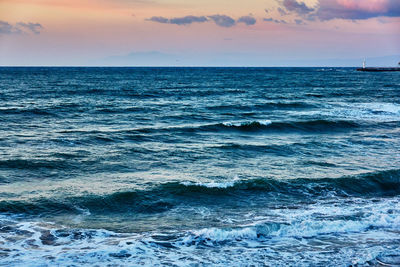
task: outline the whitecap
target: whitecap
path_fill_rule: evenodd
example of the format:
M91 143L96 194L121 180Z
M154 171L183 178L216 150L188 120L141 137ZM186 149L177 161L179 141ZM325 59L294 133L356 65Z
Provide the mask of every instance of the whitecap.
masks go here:
M198 241L200 240L216 242L241 240L244 239L257 239L257 230L252 227L245 227L247 228L229 229L207 228L200 230L192 232L182 240L183 243L188 244L194 241Z
M253 124L254 123L258 123L258 124L266 126L271 124L273 122L270 120L259 120L255 121L247 121L229 122L225 122L221 123L225 126L230 127L239 127Z
M217 181L204 182L200 182L186 181L179 183L186 186L197 186L211 188L219 188L224 189L232 187L234 187L240 180L236 175L233 180L227 181L215 182Z

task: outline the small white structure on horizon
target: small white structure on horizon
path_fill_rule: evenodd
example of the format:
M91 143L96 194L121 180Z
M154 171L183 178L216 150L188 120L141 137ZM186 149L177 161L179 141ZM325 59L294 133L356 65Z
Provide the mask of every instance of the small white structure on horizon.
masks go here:
M366 59L364 57L363 64L363 69L367 68L366 67Z

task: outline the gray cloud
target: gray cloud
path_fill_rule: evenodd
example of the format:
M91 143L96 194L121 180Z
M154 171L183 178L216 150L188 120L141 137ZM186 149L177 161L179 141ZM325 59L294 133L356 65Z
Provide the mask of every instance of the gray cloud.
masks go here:
M169 19L164 17L158 16L154 16L148 19L146 19L146 20L159 23L169 23Z
M252 25L256 24L256 19L254 17L250 16L244 16L240 17L237 21L239 23L243 23L249 26Z
M214 15L207 17L209 18L213 21L219 26L224 27L231 27L235 25L236 23L236 21L232 18L228 16L224 15L220 15L216 14L218 15Z
M311 12L315 10L313 9L308 7L305 3L301 2L300 3L295 0L283 0L282 4L285 9L291 12L295 12L301 15L309 14ZM285 11L284 9L283 11Z
M14 25L11 24L5 21L0 21L0 34L18 34L29 33L40 34L40 30L44 29L43 28L42 24L27 22L29 23L19 22Z
M280 7L277 9L280 14L280 15L284 16L288 14L283 8Z
M296 19L294 20L297 25L304 25L307 23L304 23L304 21L300 19Z
M23 28L28 30L35 34L40 34L40 30L44 28L43 27L41 24L37 23L28 23L18 22L16 25L16 27Z
M271 18L264 18L263 20L266 22L273 22L279 24L286 24L288 23L284 20L279 20Z
M195 23L202 23L208 21L208 19L204 16L184 16L186 17L172 18L169 21L170 24L182 25L185 25Z
M15 30L15 28L7 22L3 21L0 21L0 34L11 34L16 33Z
M231 17L226 15L216 14L217 15L205 16L194 16L190 15L182 17L168 18L160 16L154 16L145 20L160 23L167 24L184 25L188 25L194 23L203 23L211 21L217 25L221 27L232 27L239 23L243 23L248 26L256 24L257 20L251 15L243 16L236 20Z
M193 16L189 15L191 16L179 17L171 18L169 19L164 17L158 16L154 16L146 20L155 22L160 23L170 24L181 25L188 25L194 23L201 23L206 22L209 20L204 16Z

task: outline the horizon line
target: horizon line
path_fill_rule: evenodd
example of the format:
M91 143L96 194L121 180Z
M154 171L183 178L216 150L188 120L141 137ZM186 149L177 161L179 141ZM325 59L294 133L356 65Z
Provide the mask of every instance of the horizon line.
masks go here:
M254 66L226 65L228 66L218 65L215 66L211 65L189 65L185 66L165 65L156 66L144 65L131 66L125 65L0 65L0 68L28 68L30 67L35 68L44 67L51 68L55 68L59 67L60 68L80 68L78 67L85 68L122 68L356 68L361 66L330 66L326 65L304 66Z

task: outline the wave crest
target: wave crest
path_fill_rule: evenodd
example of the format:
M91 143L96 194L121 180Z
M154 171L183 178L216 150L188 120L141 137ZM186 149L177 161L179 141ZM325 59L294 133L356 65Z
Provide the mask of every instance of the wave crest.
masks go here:
M70 212L81 213L82 209L90 211L92 213L117 212L153 213L163 212L185 202L192 204L203 199L226 197L237 197L241 195L246 195L250 192L254 195L260 195L271 194L278 198L282 196L297 197L304 199L319 197L334 196L393 196L400 195L400 169L376 172L340 178L279 180L273 179L262 179L236 180L217 182L172 182L159 185L148 189L119 192L107 195L93 195L79 196L62 199L48 198L33 199L29 201L0 201L0 212L38 214L47 213Z
M230 130L228 129L243 131L262 131L293 132L299 131L302 132L318 132L335 131L339 131L359 127L360 125L355 122L347 120L316 120L302 121L274 122L267 120L260 121L238 122L227 122L219 124L200 127L202 128L211 129Z

